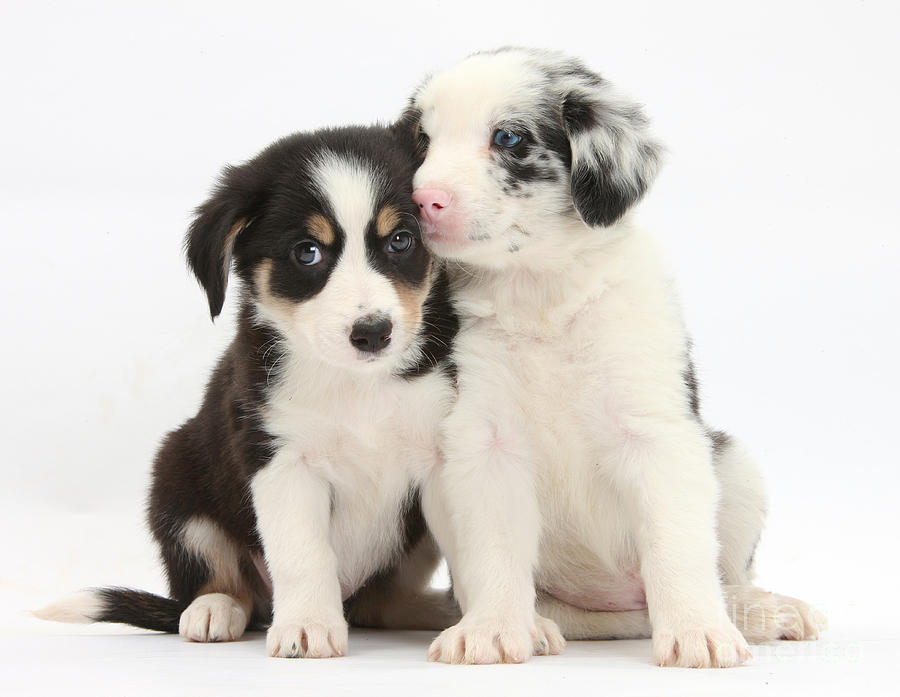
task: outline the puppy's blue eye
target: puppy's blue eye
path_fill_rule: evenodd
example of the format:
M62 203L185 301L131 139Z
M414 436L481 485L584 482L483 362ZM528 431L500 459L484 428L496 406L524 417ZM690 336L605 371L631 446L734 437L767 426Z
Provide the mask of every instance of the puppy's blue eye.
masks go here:
M521 136L505 129L499 129L494 132L493 141L495 145L506 148L511 148L519 144L522 140Z
M388 250L393 253L403 253L409 251L412 247L414 243L414 237L409 231L401 229L394 232L388 244Z
M294 245L291 254L296 263L303 266L313 266L321 261L322 256L317 244L309 240L305 240Z

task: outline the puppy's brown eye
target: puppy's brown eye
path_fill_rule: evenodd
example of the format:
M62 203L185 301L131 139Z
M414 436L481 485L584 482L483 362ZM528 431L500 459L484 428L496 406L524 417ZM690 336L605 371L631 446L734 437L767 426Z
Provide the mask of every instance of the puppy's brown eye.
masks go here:
M399 254L405 253L412 249L415 240L412 234L406 230L398 230L393 233L388 244L388 251L392 253Z
M291 255L294 261L301 266L311 266L320 262L322 257L321 253L317 244L309 239L298 243L292 248Z

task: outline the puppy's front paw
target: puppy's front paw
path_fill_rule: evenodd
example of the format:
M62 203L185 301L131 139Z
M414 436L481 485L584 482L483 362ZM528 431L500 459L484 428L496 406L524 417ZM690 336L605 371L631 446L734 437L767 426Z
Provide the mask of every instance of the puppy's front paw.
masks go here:
M746 641L739 631L726 617L722 620L707 627L666 627L654 628L652 639L654 658L658 665L666 667L674 666L692 668L724 668L740 665L752 657Z
M226 594L218 593L200 595L182 612L179 624L179 633L188 640L198 642L232 641L242 636L248 621L247 613L236 599Z
M521 663L527 660L533 655L549 655L560 654L566 643L554 621L536 615L519 621L509 618L487 617L464 617L461 622L441 633L432 643L428 653L428 660L454 664L476 664Z
M566 642L557 624L552 620L536 614L535 621L537 633L534 645L534 655L556 655L561 654L566 645Z
M343 619L331 622L313 619L304 621L288 622L279 622L272 625L267 632L267 652L271 657L294 658L328 658L346 655L348 641L348 631L347 624Z
M823 615L805 602L797 599L768 592L753 586L732 586L727 588L726 596L729 616L748 641L755 643L782 639L786 640L811 641L818 639L819 633L827 628L827 621Z

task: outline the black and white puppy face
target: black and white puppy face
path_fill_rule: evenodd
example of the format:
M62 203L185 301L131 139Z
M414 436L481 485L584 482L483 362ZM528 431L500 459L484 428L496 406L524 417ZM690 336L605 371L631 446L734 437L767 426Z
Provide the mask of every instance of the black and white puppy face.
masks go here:
M232 261L257 318L275 327L294 347L311 351L327 363L366 370L395 369L416 361L423 306L432 282L432 260L421 242L415 207L410 197L414 165L412 151L384 127L337 129L291 136L277 142L244 165L227 168L211 198L200 206L186 240L188 261L207 293L212 317L220 313Z
M558 53L523 49L502 49L496 52L477 54L426 81L414 95L402 121L418 139L424 161L414 177L414 198L419 206L427 244L438 255L479 265L499 267L569 256L570 249L559 255L560 234L585 235L584 228L613 226L642 196L656 174L661 149L647 133L647 121L639 106L619 96L606 81L586 68L580 61Z

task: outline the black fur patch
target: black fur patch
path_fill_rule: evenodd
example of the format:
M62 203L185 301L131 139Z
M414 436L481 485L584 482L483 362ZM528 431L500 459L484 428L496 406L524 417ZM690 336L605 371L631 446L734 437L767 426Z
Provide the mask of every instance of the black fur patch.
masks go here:
M536 129L537 136L546 151L541 153L540 158L547 156L547 162L551 161L550 155L554 156L567 170L571 167L571 149L569 139L566 132L558 122L557 118L552 113L546 118L541 120Z
M711 440L714 454L718 456L722 455L731 445L731 439L729 435L722 431L716 431L712 430L708 432Z
M594 106L586 96L575 93L571 93L564 98L562 108L562 116L567 132L573 136L579 135L594 128L598 125L598 119Z
M428 136L421 128L422 111L411 104L404 111L396 122L391 126L391 130L402 146L414 154L416 167L422 164L427 153L430 140Z
M688 401L691 412L695 418L700 419L700 403L698 383L694 363L688 354L687 361L687 365L683 372L683 378L688 394Z
M220 181L209 200L195 210L196 216L185 238L185 251L190 268L206 292L211 317L215 318L221 311L224 302L230 264L231 249L228 244L232 231L241 221L250 222L253 213L264 200L265 194L260 188L259 181L247 167L229 167L224 168Z
M247 280L261 260L271 259L271 271L268 292L296 303L317 295L326 285L331 273L341 256L345 242L345 235L326 202L313 200L307 201L295 200L291 206L278 206L277 210L266 214L254 223L254 227L236 247L236 271ZM300 266L291 258L294 246L307 240L314 241L301 223L312 213L318 213L327 219L335 233L335 241L330 245L315 242L321 254L321 262L311 266Z
M625 212L640 200L650 184L643 171L623 172L618 170L618 165L612 161L602 152L594 151L592 160L574 165L571 176L571 189L574 205L584 222L591 226L607 226L613 224L623 216ZM638 145L640 157L655 164L658 154L654 146L649 144Z
M411 199L397 200L390 198L377 203L378 209L390 204L401 212L401 221L397 229L409 232L414 238L413 246L404 253L396 253L389 250L391 236L381 237L377 234L375 219L370 221L366 235L368 258L372 267L388 278L396 279L413 288L419 288L426 281L431 265L431 259L421 239L416 207ZM411 192L411 179L409 187Z
M94 620L104 622L121 623L161 632L178 633L181 614L187 606L174 600L142 591L125 588L102 588L94 591L104 606L103 610Z
M557 182L560 177L559 161L567 167L571 159L568 142L561 128L552 126L552 121L539 120L533 130L520 125L512 125L507 128L522 137L522 142L511 148L492 145L496 163L502 171L502 189L506 195L528 197L533 191L526 185L543 182Z
M401 376L411 378L425 374L436 368L440 368L448 373L455 385L456 379L456 367L451 358L454 338L459 328L459 321L450 300L449 282L445 270L440 269L425 304L422 325L426 337L421 350L422 355L418 363L405 371Z
M629 191L627 187L613 180L602 164L598 166L579 164L572 170L571 181L572 198L576 209L586 224L590 226L606 226L615 223L637 199L637 195Z

